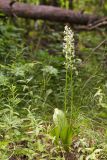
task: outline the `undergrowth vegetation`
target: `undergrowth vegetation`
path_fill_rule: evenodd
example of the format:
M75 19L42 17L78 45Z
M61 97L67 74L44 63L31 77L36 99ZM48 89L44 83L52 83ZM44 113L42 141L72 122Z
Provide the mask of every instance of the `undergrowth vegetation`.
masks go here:
M75 33L67 26L56 29L58 24L52 25L51 23L47 22L38 21L38 28L32 29L35 23L31 21L29 25L32 28L25 28L26 21L18 19L23 24L18 27L14 25L11 19L6 20L4 21L0 21L0 159L3 160L107 160L107 78L106 74L107 62L107 42L98 48L97 46L105 36L106 30L102 29L104 34L102 36L95 31L87 32ZM68 9L68 4L62 3L60 3Z

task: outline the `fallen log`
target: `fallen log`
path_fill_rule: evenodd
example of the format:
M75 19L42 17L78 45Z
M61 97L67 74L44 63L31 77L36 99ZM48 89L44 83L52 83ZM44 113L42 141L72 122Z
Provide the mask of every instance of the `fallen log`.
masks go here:
M77 25L88 25L96 23L97 21L99 22L101 18L105 19L103 16L102 18L96 15L84 14L85 13L76 12L69 10L63 9L58 7L48 6L42 5L38 6L31 4L17 2L9 0L0 0L0 12L3 13L8 16L12 16L24 18L37 20L38 19L53 21L58 22L63 22L72 24Z

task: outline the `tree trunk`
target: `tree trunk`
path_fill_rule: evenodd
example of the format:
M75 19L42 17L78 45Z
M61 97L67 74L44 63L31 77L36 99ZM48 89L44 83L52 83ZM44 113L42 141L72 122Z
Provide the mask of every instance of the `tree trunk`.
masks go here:
M39 19L53 21L59 22L63 22L73 24L82 25L86 25L91 24L99 20L100 20L101 17L94 15L85 14L78 12L78 13L73 11L64 9L57 7L41 5L39 6L23 3L13 2L13 3L9 0L0 0L0 11L8 16L12 16L30 19L35 19L33 20Z

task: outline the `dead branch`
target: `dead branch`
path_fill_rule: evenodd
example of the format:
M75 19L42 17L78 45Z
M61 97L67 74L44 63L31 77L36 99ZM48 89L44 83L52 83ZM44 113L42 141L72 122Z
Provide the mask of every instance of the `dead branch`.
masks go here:
M69 23L73 25L79 25L83 28L87 28L87 30L91 30L96 28L99 27L107 25L107 17L100 17L96 15L92 15L86 14L79 12L78 13L73 11L60 8L59 7L47 6L42 5L38 6L31 4L23 3L19 3L14 1L8 0L0 0L0 12L4 13L5 15L10 16L33 19L35 20L39 19L52 21L59 22ZM83 26L83 27L81 26L82 24Z

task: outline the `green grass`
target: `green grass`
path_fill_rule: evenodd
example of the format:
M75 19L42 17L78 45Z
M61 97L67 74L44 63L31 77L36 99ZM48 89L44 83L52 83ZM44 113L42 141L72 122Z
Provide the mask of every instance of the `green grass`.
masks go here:
M5 22L0 22L0 78L0 154L1 160L11 160L16 159L27 160L31 160L35 159L40 160L52 159L59 160L66 160L69 158L80 160L84 159L97 160L107 159L107 131L106 127L107 123L107 102L106 98L107 92L105 59L107 47L103 46L98 50L93 52L92 49L101 41L101 37L94 32L90 33L83 32L77 35L80 40L78 43L79 52L82 52L83 56L81 61L78 60L79 56L73 57L76 61L75 66L70 65L70 69L65 67L64 62L69 63L65 57L64 53L62 51L63 37L62 39L63 31L58 32L54 30L52 36L49 35L52 29L50 24L47 24L48 28L48 33L39 33L39 29L31 34L41 35L41 40L37 49L36 46L38 40L33 37L25 37L25 28L17 28L9 21ZM47 42L50 38L50 45L49 43L46 49L42 40ZM89 48L84 45L91 44ZM77 70L72 70L74 66ZM55 52L57 55L50 54ZM73 93L72 95L71 88L73 88ZM59 41L55 40L59 38ZM74 73L78 73L78 75Z

